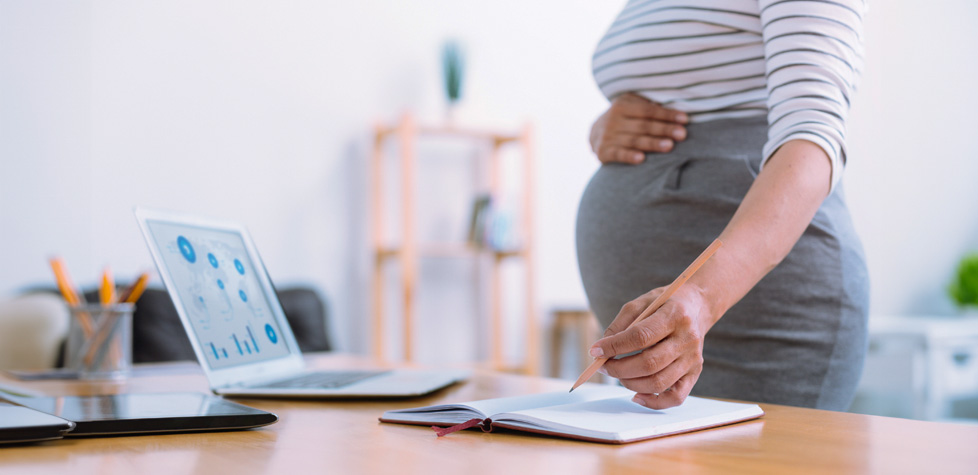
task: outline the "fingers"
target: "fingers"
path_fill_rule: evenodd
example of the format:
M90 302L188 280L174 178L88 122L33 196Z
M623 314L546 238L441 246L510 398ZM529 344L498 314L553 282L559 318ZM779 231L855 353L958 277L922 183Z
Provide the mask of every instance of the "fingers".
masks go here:
M705 336L715 320L701 291L687 286L676 293L652 314L639 320L649 306L666 289L658 288L624 305L602 338L591 346L591 355L595 357L610 357L629 354L618 359L610 359L605 362L603 372L619 379L624 386L636 392L635 402L651 408L661 409L682 404L703 370L703 349Z
M686 140L687 132L683 124L688 124L689 118L685 113L664 107L634 94L626 94L616 98L609 109L596 120L592 127L589 139L592 149L603 163L617 162L635 164L643 162L647 153L662 153L671 151L677 141Z
M634 94L626 94L617 98L613 101L611 109L626 117L649 119L685 124L689 122L688 115L680 111L666 108L656 103Z
M662 372L679 358L682 350L681 345L677 338L670 336L660 342L654 347L637 354L619 359L611 359L606 362L603 368L606 374L623 381L646 377L650 375L656 375ZM662 390L668 387L686 371L676 375L665 387L658 388ZM647 391L627 386L638 392L662 392L654 389L645 388Z
M614 162L635 163L641 163L645 158L645 153L666 153L673 149L676 141L683 141L686 137L686 130L682 126L663 122L633 119L613 118L603 125L604 134L596 140L592 140L592 146L598 145L597 154L599 159L604 163Z
M616 145L649 152L667 152L673 148L674 142L672 139L659 137L655 137L644 135L620 134L611 139L609 145Z
M642 350L658 343L673 332L668 318L656 318L657 313L617 333L599 340L593 344L590 350L590 355L594 357L610 357ZM644 310L640 304L628 309L628 311L636 311L636 317ZM627 308L635 301L625 304ZM624 306L623 312L627 310ZM632 316L631 320L636 319Z
M614 320L608 327L604 333L603 337L607 337L619 333L624 330L666 289L661 287L652 290L630 302L624 304L619 313Z
M681 359L673 362L657 373L645 377L619 380L625 387L639 394L661 394L667 391L671 387L690 370L690 365Z
M599 160L603 163L610 163L614 162L636 164L641 163L645 158L645 153L637 149L613 146L609 146L598 153Z
M657 393L638 393L633 397L632 401L636 403L652 409L665 409L681 405L689 395L690 392L702 371L701 366L689 372L680 378L670 387L666 390Z
M651 137L623 136L619 136L603 144L597 153L599 160L603 163L614 163L618 162L623 163L637 164L644 161L646 157L646 153L653 152L663 153L671 150L673 146L673 141L668 139L658 139Z
M658 138L668 138L680 141L686 139L686 131L683 126L667 122L646 120L627 118L623 118L618 125L621 132L636 135L643 135Z
M699 352L684 353L682 339L670 337L652 348L638 354L617 360L608 360L604 366L605 373L619 379L623 386L637 393L633 401L650 408L659 409L680 405L688 395L702 370L703 361Z

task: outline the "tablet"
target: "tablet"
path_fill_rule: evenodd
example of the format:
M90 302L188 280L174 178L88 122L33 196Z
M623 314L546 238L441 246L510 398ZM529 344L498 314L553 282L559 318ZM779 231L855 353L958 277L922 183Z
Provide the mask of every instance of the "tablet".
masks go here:
M74 422L75 428L65 437L128 434L233 430L254 428L271 424L277 421L277 415L201 393L135 393L131 394L85 396L7 398L21 405Z
M9 443L30 442L59 439L74 427L74 423L52 415L29 408L6 403L0 401L0 443Z

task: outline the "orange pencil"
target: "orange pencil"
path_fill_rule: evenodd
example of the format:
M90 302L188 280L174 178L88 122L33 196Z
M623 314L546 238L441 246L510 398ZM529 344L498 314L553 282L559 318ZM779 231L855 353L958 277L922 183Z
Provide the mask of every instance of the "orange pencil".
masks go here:
M103 271L99 293L100 299L100 303L105 306L115 303L116 297L115 285L110 268L106 266Z
M140 297L145 290L150 277L149 273L145 272L139 276L137 280L120 295L119 301L125 303L135 303Z
M103 273L102 281L100 289L100 298L103 305L109 305L120 302L123 303L135 303L144 291L149 277L148 273L142 273L137 280L119 295L117 300L115 293L115 287L110 270L107 266ZM95 335L96 343L92 345L85 359L87 365L91 365L94 359L97 350L108 336L107 332L100 332L100 335ZM118 344L118 341L114 341L108 357L114 359L119 359L121 351ZM105 329L111 328L111 324L108 324Z
M71 306L76 306L81 304L81 300L71 281L62 258L58 257L52 257L49 261L56 278L56 281L60 291L67 302Z
M85 303L76 290L71 280L66 267L62 258L58 257L52 257L49 262L55 275L56 281L60 291L70 307L76 307ZM87 315L82 315L78 318L85 334L90 337L93 331L92 324Z
M717 239L701 253L701 255L668 286L665 291L648 306L626 329L630 328L654 313L684 284L692 275L696 273L699 269L722 245L721 241ZM595 372L602 367L609 358L605 357L599 357L585 370L574 384L570 391L572 391L581 385L593 376Z

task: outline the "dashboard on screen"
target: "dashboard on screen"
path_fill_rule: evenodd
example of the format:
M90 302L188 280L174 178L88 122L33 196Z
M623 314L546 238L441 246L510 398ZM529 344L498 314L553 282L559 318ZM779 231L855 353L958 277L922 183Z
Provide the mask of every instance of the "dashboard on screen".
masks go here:
M163 267L160 271L169 275L172 286L168 291L178 293L180 303L209 366L213 369L218 369L288 356L290 352L258 277L256 267L250 258L241 233L148 220L147 224L152 243L162 258Z

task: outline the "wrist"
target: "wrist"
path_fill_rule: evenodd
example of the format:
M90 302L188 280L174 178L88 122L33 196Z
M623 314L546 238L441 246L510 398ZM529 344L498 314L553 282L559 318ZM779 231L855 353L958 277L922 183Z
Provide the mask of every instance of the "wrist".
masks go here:
M704 287L701 283L690 280L685 284L681 290L686 300L694 302L697 318L702 336L705 335L722 316L725 311L719 303L716 295L708 287Z

